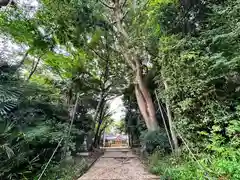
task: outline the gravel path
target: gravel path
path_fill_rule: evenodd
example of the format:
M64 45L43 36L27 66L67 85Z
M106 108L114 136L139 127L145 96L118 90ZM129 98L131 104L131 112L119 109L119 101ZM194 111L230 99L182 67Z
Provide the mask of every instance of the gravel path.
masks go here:
M121 149L117 148L119 149L107 149L103 156L90 168L88 172L78 179L79 180L159 180L159 177L152 175L146 171L144 167L141 163L139 159L128 149L124 148L125 149Z

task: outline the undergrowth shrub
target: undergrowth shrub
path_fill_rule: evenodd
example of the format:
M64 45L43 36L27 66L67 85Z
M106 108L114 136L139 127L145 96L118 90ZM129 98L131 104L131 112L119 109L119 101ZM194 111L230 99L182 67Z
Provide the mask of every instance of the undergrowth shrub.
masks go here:
M156 151L151 155L149 159L149 163L150 171L155 174L162 176L163 180L165 178L177 179L176 180L208 179L215 180L213 179L240 180L240 151L239 146L240 144L238 139L240 131L240 124L237 115L234 120L229 120L229 124L225 128L225 135L220 134L222 133L220 126L213 125L209 141L205 143L205 150L199 153L194 149L190 147L192 152L193 150L194 156L190 153L188 148L182 147L182 152L181 156L167 155L160 151ZM239 114L239 111L236 112Z
M142 142L144 148L147 153L151 153L154 152L155 149L161 150L165 152L169 152L170 151L170 147L168 139L166 134L163 130L159 130L157 131L148 131L147 133L143 133L140 138Z
M173 155L168 155L161 153L163 152L155 151L149 158L149 170L154 174L161 176L162 179L185 180L193 180L191 179L202 180L208 179L215 180L219 179L230 180L236 180L240 179L240 151L233 148L227 147L223 147L221 153L216 152L209 154L205 153L197 154L195 155L196 159L195 159L187 152L183 152L181 156L177 157Z
M33 84L24 84L23 87L19 85L15 81L8 82L8 86L12 88L4 88L7 86L1 81L4 81L0 75L0 95L0 141L0 180L8 180L33 179L40 174L60 141L61 143L56 151L52 160L50 166L58 164L65 158L70 156L74 152L76 151L76 136L82 136L83 130L77 128L75 124L73 124L70 135L68 134L69 130L68 111L67 107L55 100L51 99L51 91L45 88L41 88L37 85ZM6 99L14 100L14 106L9 106L10 101L6 101ZM13 88L21 90L19 95L12 90ZM59 98L57 95L55 98Z
M87 161L83 158L75 158L75 160L67 162L65 161L63 161L60 163L55 164L50 166L45 174L42 179L45 180L69 180L76 179L79 177L87 170L88 166ZM35 179L37 180L37 178Z

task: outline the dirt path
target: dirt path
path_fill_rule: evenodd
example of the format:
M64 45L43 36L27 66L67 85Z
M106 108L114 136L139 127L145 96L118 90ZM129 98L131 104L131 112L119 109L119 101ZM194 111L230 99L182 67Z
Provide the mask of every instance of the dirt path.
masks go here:
M118 148L119 149L107 149L103 156L90 168L88 172L78 179L79 180L159 180L159 177L152 175L146 171L137 156L132 153L129 149L123 148L122 149Z

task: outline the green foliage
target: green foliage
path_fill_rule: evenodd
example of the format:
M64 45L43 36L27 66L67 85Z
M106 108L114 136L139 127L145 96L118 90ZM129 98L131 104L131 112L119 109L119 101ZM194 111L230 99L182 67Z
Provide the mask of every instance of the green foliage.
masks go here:
M63 138L63 140L54 156L50 165L51 166L62 161L65 157L76 153L76 138L85 134L87 128L83 126L79 126L74 124L71 130L70 136L68 136L69 129L68 112L67 106L63 103L58 94L55 94L54 90L49 87L42 86L35 83L27 83L7 72L5 74L1 73L1 99L3 107L1 107L1 113L0 130L0 177L3 179L33 179L33 177L37 177L46 164L60 140ZM86 115L82 114L76 118L76 122L88 121L89 118ZM14 102L14 106L9 106L8 103L12 101ZM84 106L77 113L83 112Z
M125 129L125 124L123 120L121 120L119 121L114 123L115 131L120 134L125 132L126 128Z
M152 155L151 162L155 165L150 165L152 171L169 179L239 179L239 139L239 86L240 69L239 62L239 44L239 23L240 21L238 13L240 7L239 0L232 1L228 0L218 1L166 1L158 0L147 3L147 8L143 11L147 18L137 22L142 29L139 37L146 45L147 50L151 57L155 74L154 80L157 85L158 97L163 104L168 98L173 117L173 126L180 132L184 139L179 141L184 148L186 142L193 153L196 155L197 162L188 151L182 151L182 157L178 158L174 156L167 156L163 154L156 153ZM163 84L164 80L168 85L167 89Z
M226 148L218 147L224 149L221 153L217 152L210 154L196 154L197 161L193 159L191 155L183 155L178 157L171 155L166 156L164 153L158 152L153 153L149 159L150 164L149 165L150 171L155 174L162 176L162 178L181 179L179 180L192 179L231 179L235 180L239 179L239 173L240 175L239 166L240 161L239 156L239 150L227 147ZM186 153L188 152L183 151Z
M87 35L94 31L96 27L103 27L103 28L107 27L106 23L102 17L102 15L98 6L94 1L77 1L73 0L66 2L61 0L53 2L46 0L42 1L44 7L43 11L39 11L37 15L41 23L48 29L53 32L55 39L62 44L68 43L70 40L75 47L79 47L83 46L86 41L88 40L86 35ZM53 29L52 24L54 27Z
M67 162L65 161L60 164L56 165L54 165L47 170L45 177L43 177L43 180L57 180L55 179L64 180L70 180L75 179L79 177L84 173L88 166L86 160L84 159L77 159L76 161L72 162Z
M155 152L153 151L157 149L164 151L165 152L169 152L170 148L169 142L167 137L166 133L163 132L165 131L160 131L160 130L158 131L150 131L142 134L140 138L145 147L145 150L149 153Z
M214 127L218 127L221 135L225 137L227 142L230 139L225 132L228 125L235 119L240 119L236 112L237 106L239 103L239 84L237 79L239 79L239 63L238 59L239 55L238 51L239 47L239 43L233 40L240 35L237 33L239 17L236 12L239 8L239 1L230 1L226 3L210 1L204 4L201 0L183 5L175 3L160 3L156 6L148 6L153 10L152 17L155 21L151 23L159 22L159 24L152 24L151 28L159 29L154 35L159 41L159 57L153 57L157 74L155 80L159 85L159 98L164 102L167 97L171 103L171 108L174 118L175 125L184 135L195 147L204 149L206 145L204 142L208 141L212 134ZM163 81L167 81L168 85L168 90L163 87ZM188 17L191 12L193 17Z

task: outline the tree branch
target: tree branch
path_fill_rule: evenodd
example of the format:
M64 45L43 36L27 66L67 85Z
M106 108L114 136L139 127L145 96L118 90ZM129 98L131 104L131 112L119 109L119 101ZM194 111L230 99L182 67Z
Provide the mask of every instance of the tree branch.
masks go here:
M125 18L129 11L126 11L123 15L120 21L122 22Z
M30 50L29 48L25 53L22 59L18 65L17 64L16 70L17 70L23 65L29 54Z
M101 55L95 50L89 46L87 44L87 47L91 50L101 59L107 61L107 59L103 56Z
M41 59L42 55L40 56L39 57L34 67L30 73L28 78L27 81L29 81L30 80L32 76L35 72Z
M127 0L125 0L121 6L122 9L126 4Z
M114 95L114 96L107 98L106 97L106 101L112 100L120 95Z
M112 6L110 6L104 2L100 0L99 0L103 5L110 9L114 9L114 7Z
M108 85L105 89L105 91L109 90L109 88L114 84L112 83Z

